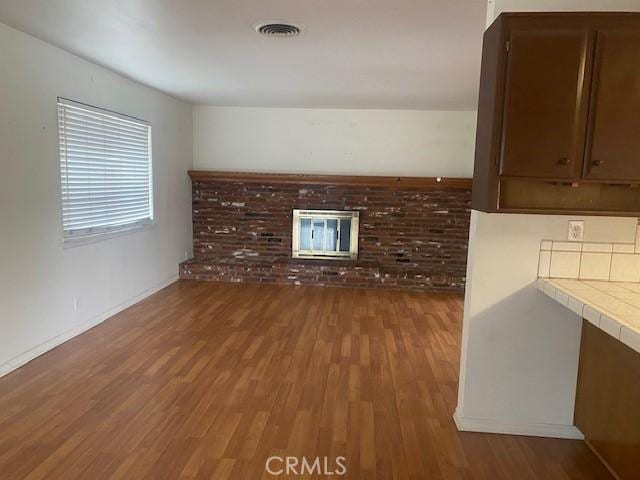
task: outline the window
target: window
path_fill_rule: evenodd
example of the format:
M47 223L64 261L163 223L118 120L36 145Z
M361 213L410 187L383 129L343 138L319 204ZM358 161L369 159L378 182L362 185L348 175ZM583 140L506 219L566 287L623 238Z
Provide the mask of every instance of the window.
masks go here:
M149 223L153 220L151 142L151 125L147 122L106 110L59 98L58 103L58 118L63 229L65 239L71 239L126 229Z
M359 212L319 210L293 210L292 256L299 258L314 258L321 257L338 259L345 258L357 259L358 249Z

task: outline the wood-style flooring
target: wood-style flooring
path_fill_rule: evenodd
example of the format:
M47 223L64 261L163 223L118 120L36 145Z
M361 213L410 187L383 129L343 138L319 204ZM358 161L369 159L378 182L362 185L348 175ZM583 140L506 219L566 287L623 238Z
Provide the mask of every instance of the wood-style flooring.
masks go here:
M264 479L277 478L265 472L265 460L273 456L328 460L328 470L335 470L335 457L346 456L347 475L311 478L370 479L608 479L612 478L583 442L457 432L452 419L456 399L462 305L460 296L386 291L262 285L221 284L180 281L0 379L0 479L33 479ZM285 474L279 478L310 478Z

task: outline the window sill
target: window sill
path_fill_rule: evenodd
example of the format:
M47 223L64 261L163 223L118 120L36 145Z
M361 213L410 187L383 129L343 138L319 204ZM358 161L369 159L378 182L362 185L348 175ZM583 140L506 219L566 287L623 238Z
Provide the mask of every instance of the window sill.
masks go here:
M107 232L95 233L97 234L73 237L64 239L62 243L62 249L68 249L83 246L135 233L155 228L155 220L147 223L124 228Z

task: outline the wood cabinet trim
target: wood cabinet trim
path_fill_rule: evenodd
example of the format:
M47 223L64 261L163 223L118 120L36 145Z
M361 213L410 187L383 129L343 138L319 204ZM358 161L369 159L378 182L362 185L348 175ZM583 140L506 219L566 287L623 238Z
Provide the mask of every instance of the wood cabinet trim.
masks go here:
M205 171L189 170L188 174L193 181L238 182L242 183L265 184L342 185L346 186L353 185L386 188L396 188L401 187L405 188L430 189L436 188L471 189L472 182L470 178L436 177L402 177L380 176L327 175L305 174L288 174L241 172Z

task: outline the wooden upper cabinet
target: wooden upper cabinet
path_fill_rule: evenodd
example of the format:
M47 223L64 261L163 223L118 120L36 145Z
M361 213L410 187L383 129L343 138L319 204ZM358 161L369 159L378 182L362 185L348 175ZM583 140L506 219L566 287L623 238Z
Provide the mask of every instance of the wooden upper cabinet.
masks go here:
M640 13L600 12L526 13L502 13L484 34L479 97L472 199L472 208L488 212L591 214L640 216L640 75Z
M597 31L594 69L587 141L587 149L584 165L584 176L588 179L616 181L640 180L640 31L625 29L607 29Z
M513 29L508 32L504 110L499 174L522 177L545 177L563 179L574 179L580 175L582 160L586 109L585 66L589 48L589 36L586 29L548 29L543 26L536 28L535 20L526 28Z

